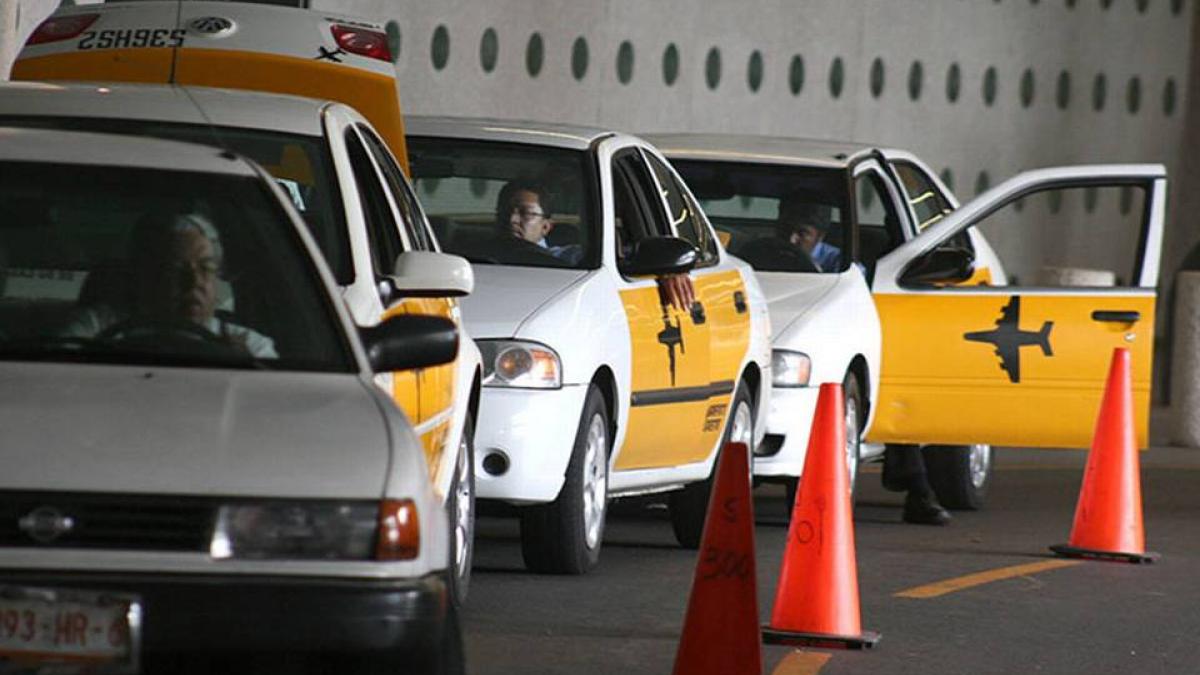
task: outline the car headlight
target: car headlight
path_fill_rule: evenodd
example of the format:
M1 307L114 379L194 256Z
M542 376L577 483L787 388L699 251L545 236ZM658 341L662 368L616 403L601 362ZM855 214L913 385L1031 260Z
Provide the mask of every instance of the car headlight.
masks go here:
M507 340L478 340L484 372L482 382L483 386L552 389L562 387L562 371L560 358L554 350L544 345L532 342Z
M772 350L772 386L785 388L790 387L803 387L808 385L811 374L811 361L808 355L801 352L785 350Z
M377 559L407 559L415 557L419 550L419 526L415 504L410 500L388 500L383 502L290 501L227 504L220 507L210 546L210 557L222 559L364 560Z

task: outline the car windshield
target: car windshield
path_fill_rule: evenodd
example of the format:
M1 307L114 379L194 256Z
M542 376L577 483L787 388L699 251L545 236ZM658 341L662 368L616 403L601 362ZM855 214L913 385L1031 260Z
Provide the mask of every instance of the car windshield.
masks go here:
M341 198L327 145L323 137L245 128L217 127L195 124L87 117L5 117L0 119L3 125L88 131L163 138L223 147L251 158L272 174L301 214L339 284L353 284L354 274Z
M155 169L0 161L0 346L0 359L172 365L198 367L350 371L353 363L327 294L284 209L261 181L255 177Z
M846 234L849 230L845 198L847 187L845 172L837 169L713 161L672 159L672 163L699 201L728 251L742 258L758 271L814 273L842 272L848 263Z
M461 255L475 263L583 269L598 267L599 241L591 195L588 158L586 152L542 146L445 138L409 137L409 154L414 186L444 250Z

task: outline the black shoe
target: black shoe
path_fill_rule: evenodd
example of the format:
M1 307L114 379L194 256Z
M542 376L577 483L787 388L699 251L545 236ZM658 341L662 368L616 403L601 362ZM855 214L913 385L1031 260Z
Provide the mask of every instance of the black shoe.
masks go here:
M951 514L938 503L935 496L931 493L922 494L916 491L910 491L906 498L903 511L903 521L909 523L942 526L947 525L952 519Z

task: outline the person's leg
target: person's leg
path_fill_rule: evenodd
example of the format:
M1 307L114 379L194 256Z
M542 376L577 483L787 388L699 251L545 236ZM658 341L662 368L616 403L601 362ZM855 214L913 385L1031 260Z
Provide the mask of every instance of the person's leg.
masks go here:
M903 511L903 520L910 523L936 525L945 525L951 520L951 516L938 502L928 478L924 460L922 447L918 445L897 446L902 455L901 461L908 488Z

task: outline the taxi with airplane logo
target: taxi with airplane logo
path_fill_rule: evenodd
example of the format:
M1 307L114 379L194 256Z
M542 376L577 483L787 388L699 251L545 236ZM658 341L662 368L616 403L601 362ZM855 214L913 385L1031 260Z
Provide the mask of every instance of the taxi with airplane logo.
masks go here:
M852 486L858 463L883 458L886 444L925 444L929 478L941 501L953 508L979 508L984 502L992 466L992 445L1086 447L1112 347L1129 345L1135 353L1139 440L1145 444L1155 294L1166 177L1160 166L1116 165L1070 167L1023 173L963 206L939 177L911 152L852 143L780 138L691 134L648 135L672 161L693 190L730 250L754 266L769 300L774 327L774 386L767 436L755 460L756 476L790 482L801 473L818 382L844 382L848 433L846 453ZM1054 242L1034 255L1020 249L1020 241ZM1004 242L1010 252L1005 266L990 242ZM806 228L817 242L805 244L799 230Z
M663 156L643 140L603 129L525 122L409 117L408 141L416 189L445 248L472 261L478 286L463 306L465 322L483 352L484 382L476 435L478 497L519 505L522 551L528 568L582 574L598 562L609 497L666 493L675 534L683 545L698 546L715 459L726 437L754 446L762 437L770 389L770 330L766 304L750 267L726 253L691 193Z

